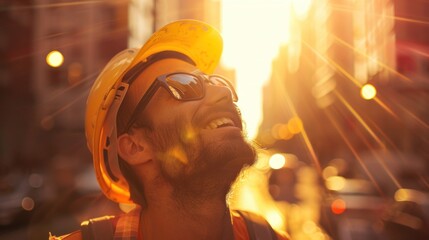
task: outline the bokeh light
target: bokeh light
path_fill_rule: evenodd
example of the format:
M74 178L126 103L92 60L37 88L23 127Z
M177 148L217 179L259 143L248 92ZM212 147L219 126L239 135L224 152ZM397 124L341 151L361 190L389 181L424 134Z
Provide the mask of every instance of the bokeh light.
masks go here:
M288 128L291 133L296 134L300 133L303 129L303 124L300 118L298 117L292 117L288 122Z
M344 188L346 183L346 181L344 177L338 176L334 176L327 178L326 183L326 187L330 190L334 191L338 191Z
M376 94L377 94L377 90L376 89L373 85L369 84L365 84L361 89L361 96L366 100L370 100L374 98L375 98Z
M49 52L46 57L46 61L48 65L55 68L59 67L63 64L64 60L64 56L63 55L60 51L56 50L52 50L54 51Z
M43 175L34 173L29 176L29 182L30 186L32 186L34 188L38 188L42 186L44 182L44 180Z
M346 209L346 204L344 200L342 199L337 199L333 201L331 205L331 211L335 214L342 214Z
M35 205L35 203L33 199L29 197L24 197L21 202L21 205L24 210L28 211L32 211L34 209Z
M412 189L407 189L401 188L396 191L394 195L394 199L399 202L404 201L410 201L418 203L423 204L427 203L429 197L425 194L416 190Z
M285 165L286 161L285 157L281 154L277 153L271 156L269 160L269 166L273 169L279 169L283 167Z
M329 177L336 176L338 173L338 169L336 167L332 166L327 166L329 167L324 168L322 174L324 179L328 179Z

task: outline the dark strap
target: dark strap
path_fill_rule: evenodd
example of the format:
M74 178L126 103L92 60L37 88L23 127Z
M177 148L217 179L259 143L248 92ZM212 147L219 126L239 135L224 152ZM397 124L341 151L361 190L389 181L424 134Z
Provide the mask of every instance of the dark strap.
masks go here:
M250 212L240 210L236 210L241 216L245 221L247 228L250 240L267 240L271 239L273 240L277 240L277 236L275 232L271 226L265 219L258 215Z
M85 240L113 240L113 238L115 227L116 222L114 216L102 216L104 217L95 218L82 222L81 225L82 239Z

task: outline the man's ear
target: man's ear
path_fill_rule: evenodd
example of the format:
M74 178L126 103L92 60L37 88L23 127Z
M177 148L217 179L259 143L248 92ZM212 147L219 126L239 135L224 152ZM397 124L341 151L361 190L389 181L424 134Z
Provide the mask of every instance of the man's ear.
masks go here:
M118 137L117 141L118 147L118 153L120 157L132 166L142 164L152 159L151 150L149 145L143 137L139 134L131 134L125 133Z

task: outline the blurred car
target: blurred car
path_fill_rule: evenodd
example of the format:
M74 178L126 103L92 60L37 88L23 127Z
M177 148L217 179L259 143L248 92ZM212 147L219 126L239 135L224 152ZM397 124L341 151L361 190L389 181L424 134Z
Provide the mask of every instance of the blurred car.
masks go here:
M382 230L387 239L395 240L406 239L429 239L429 193L412 189L399 189L395 194L395 201L391 204L382 217L383 228Z
M40 193L40 190L45 184L43 175L38 173L26 174L16 171L12 171L4 175L0 176L0 227L10 227L10 226L27 222L35 208L49 196Z
M387 199L380 196L375 189L370 181L359 179L349 179L339 176L333 176L326 179L325 183L327 190L321 209L321 225L328 234L334 239L383 239L380 227L380 217L387 207Z

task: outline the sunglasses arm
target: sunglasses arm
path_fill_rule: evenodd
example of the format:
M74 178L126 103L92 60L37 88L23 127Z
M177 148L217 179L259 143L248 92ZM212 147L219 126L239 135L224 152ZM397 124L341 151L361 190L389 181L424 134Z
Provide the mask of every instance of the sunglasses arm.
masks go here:
M142 112L143 110L147 105L150 100L156 92L159 87L159 83L156 81L154 81L147 91L145 95L140 99L133 112L124 130L124 132L128 132L132 126L135 122L138 116L138 114Z

